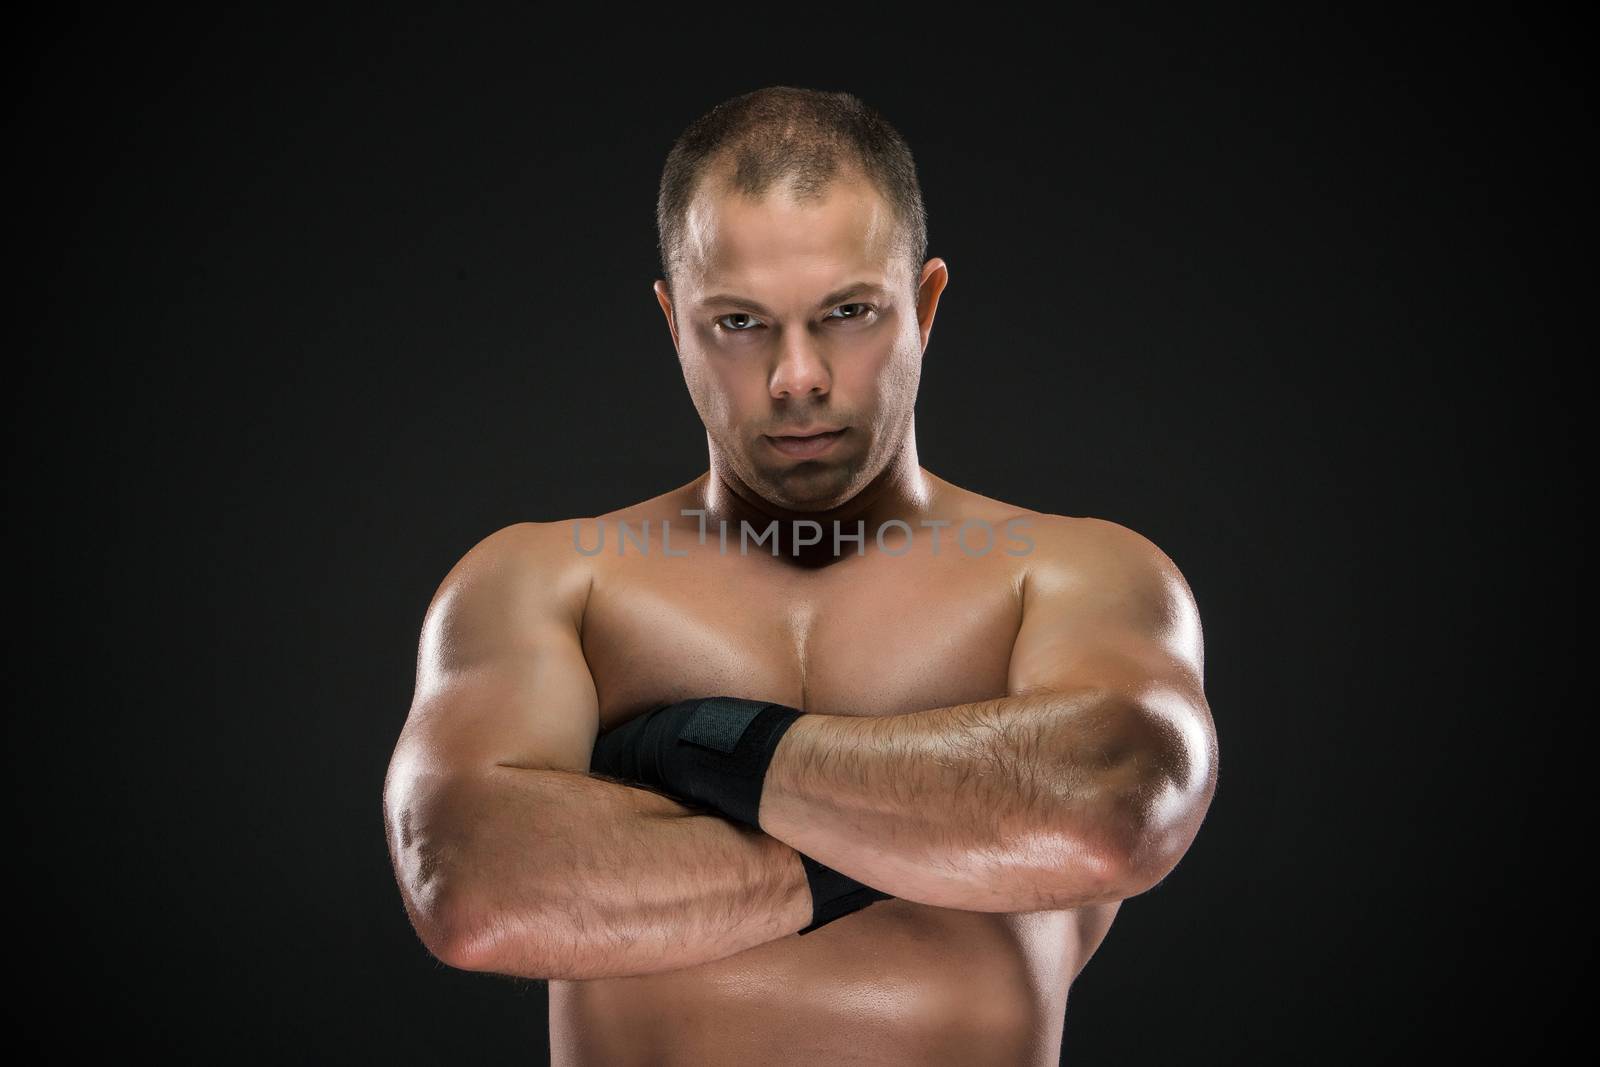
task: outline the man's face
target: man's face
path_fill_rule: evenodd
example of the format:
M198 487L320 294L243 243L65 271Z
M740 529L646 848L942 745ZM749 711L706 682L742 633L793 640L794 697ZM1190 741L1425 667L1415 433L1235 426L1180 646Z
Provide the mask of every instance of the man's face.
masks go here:
M919 325L911 275L892 209L868 180L854 176L835 179L820 202L797 204L780 184L759 202L730 191L712 174L688 211L682 260L675 272L675 301L658 280L655 291L671 326L690 395L724 467L769 502L796 511L824 510L842 505L869 483L899 451L911 422L926 339ZM821 430L844 430L824 447L784 439Z

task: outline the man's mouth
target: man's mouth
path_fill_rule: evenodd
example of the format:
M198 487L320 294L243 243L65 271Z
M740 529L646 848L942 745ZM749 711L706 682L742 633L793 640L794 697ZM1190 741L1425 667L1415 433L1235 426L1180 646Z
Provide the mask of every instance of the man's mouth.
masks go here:
M793 435L764 435L775 449L786 455L797 458L813 458L827 452L847 432L848 428L842 428L837 430Z

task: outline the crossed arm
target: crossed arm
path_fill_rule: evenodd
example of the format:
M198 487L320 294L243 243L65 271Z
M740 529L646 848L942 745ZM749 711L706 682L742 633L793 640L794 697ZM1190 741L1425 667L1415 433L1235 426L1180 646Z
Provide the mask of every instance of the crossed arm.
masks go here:
M717 959L799 929L810 915L811 899L799 852L893 896L941 907L986 911L1057 909L1136 895L1165 877L1191 843L1215 788L1218 751L1201 684L1202 644L1195 604L1176 568L1151 543L1115 524L1079 518L1041 524L1026 578L1006 697L892 716L804 715L782 736L763 781L759 833L644 790L621 788L591 775L599 702L579 641L588 573L572 562L566 524L517 524L483 541L451 571L431 604L419 647L417 691L384 783L384 826L403 902L420 937L435 954L459 966L543 977L639 974Z
M1146 539L1116 524L1086 519L1044 535L1023 589L1023 614L1003 698L891 716L804 715L787 731L774 753L762 790L761 826L769 835L866 884L924 904L967 910L1006 912L1065 908L1127 898L1153 887L1173 868L1194 839L1215 788L1219 752L1202 684L1203 646L1194 600L1175 566Z

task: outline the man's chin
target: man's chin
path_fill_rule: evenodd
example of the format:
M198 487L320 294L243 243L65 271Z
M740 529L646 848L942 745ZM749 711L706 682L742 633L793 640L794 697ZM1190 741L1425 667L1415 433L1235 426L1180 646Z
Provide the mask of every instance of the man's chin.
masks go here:
M762 479L755 489L762 497L771 503L792 511L825 511L849 501L852 479L849 471L838 468L822 469L812 471L790 468L781 471L761 470Z

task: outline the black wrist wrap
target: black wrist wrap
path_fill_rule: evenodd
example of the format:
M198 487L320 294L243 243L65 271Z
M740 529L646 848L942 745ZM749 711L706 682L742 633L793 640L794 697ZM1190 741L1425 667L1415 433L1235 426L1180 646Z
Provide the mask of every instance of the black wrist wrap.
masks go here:
M797 932L802 936L843 916L864 908L880 900L893 899L891 895L869 887L801 853L813 899L813 920L808 926Z
M692 702L695 706L676 736L677 747L663 760L674 763L667 781L681 783L688 794L729 817L759 829L758 813L766 771L782 736L803 713L797 709L777 704L726 697L715 697Z

